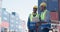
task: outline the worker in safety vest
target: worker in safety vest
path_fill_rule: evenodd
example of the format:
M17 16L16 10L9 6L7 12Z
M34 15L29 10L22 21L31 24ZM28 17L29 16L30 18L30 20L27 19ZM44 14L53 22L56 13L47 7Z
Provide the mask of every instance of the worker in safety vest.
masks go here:
M41 15L40 13L41 21L42 22L48 22L46 23L41 23L40 28L41 30L38 31L43 32L49 32L50 23L49 25L50 21L50 12L46 9L47 5L45 2L42 2L39 7L40 7ZM47 23L48 23L48 24L47 25Z
M33 8L33 12L29 15L28 22L28 28L29 32L36 32L36 23L39 22L39 16L37 12L37 7L36 4Z

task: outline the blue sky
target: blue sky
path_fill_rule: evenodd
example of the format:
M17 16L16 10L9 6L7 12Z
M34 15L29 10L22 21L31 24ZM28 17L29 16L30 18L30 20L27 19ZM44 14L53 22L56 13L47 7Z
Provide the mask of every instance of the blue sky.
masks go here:
M9 13L14 12L14 11L18 13L20 18L21 19L26 21L26 25L27 24L27 20L29 15L32 11L33 6L36 5L37 5L38 1L39 0L3 0L2 3L2 8L6 8L6 9Z

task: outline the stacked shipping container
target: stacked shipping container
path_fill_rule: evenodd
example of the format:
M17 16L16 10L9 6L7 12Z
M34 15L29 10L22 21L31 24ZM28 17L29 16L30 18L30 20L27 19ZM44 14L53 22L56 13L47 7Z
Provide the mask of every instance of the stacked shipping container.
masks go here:
M2 12L0 8L0 32L1 30L1 12Z
M19 32L19 28L20 22L19 16L16 14L18 13L12 12L12 14L10 14L10 23L9 30L12 31Z
M14 12L11 13L13 14L8 13L5 8L2 8L0 11L0 26L1 24L0 29L1 27L0 32L9 32L7 31L14 32L24 32L22 31L26 32L25 31L24 27L25 29L25 23L26 25L25 21L21 21L18 14Z
M50 19L55 21L50 21L52 22L54 22L50 24L56 26L54 25L59 24L60 16L59 12L60 14L60 0L38 0L38 13L40 13L40 3L44 1L45 2L47 3L47 8L50 12L50 17L51 15ZM60 27L59 25L58 27ZM59 32L60 32L60 31L59 30Z
M1 21L2 21L1 24L1 31L4 32L4 29L8 30L9 28L9 13L5 10L7 9L3 8L2 8L1 12L2 10Z

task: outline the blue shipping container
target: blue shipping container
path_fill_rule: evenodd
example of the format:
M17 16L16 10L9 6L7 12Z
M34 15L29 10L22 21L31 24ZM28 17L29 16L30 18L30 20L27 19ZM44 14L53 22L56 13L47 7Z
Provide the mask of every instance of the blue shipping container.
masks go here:
M38 0L38 13L40 13L40 7L39 7L41 2L43 2L43 1L47 3L47 9L50 11L58 11L58 0Z

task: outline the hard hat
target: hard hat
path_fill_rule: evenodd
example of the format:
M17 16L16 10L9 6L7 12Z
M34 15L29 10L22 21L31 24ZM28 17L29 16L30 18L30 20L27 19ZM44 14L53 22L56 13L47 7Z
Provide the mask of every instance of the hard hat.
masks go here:
M43 2L39 5L42 6L46 7L48 5L44 2Z
M36 4L34 7L33 5L33 8L37 8Z

